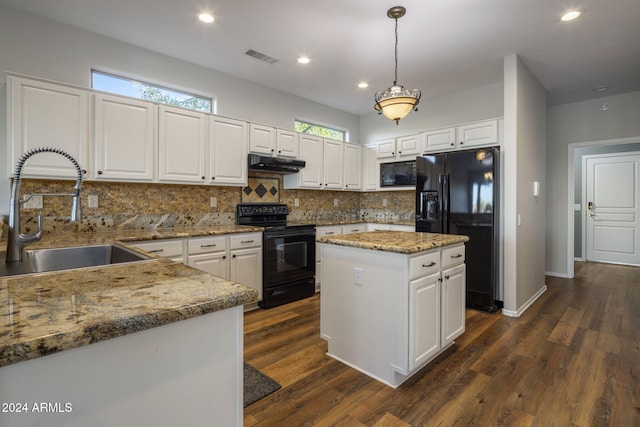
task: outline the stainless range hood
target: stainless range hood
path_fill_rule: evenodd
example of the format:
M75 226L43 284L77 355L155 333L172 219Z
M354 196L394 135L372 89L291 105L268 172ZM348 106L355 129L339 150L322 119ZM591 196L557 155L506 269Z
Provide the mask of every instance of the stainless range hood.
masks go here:
M248 169L253 171L257 170L275 173L287 174L299 172L305 165L305 161L293 159L287 159L275 157L263 156L255 154L248 154Z

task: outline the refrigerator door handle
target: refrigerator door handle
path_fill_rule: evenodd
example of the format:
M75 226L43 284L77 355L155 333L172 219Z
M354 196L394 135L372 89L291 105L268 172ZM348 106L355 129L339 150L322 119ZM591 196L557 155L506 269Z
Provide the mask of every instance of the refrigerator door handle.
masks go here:
M442 229L441 227L442 233L446 234L450 233L450 226L449 222L450 218L449 214L450 208L450 174L448 173L442 174Z

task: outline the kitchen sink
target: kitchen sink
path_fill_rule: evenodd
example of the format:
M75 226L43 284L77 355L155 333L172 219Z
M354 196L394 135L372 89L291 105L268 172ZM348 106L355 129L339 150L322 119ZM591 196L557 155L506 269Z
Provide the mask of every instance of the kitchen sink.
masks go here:
M150 257L116 244L98 245L43 249L25 250L23 261L10 263L4 262L0 263L0 277L5 276L65 270L81 268L145 261L150 259ZM6 254L0 251L0 259L4 260Z

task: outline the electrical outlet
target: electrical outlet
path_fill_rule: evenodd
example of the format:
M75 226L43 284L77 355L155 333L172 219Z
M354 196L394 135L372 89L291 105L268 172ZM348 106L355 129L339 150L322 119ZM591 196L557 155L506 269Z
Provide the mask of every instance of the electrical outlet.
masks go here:
M217 197L213 196L210 198L210 202L211 208L217 208Z
M386 207L387 205L387 199L383 199L382 201L382 205Z
M25 209L42 209L43 207L43 199L42 195L31 195L25 194L23 197L24 202L23 207Z
M363 285L363 269L358 267L354 267L354 283L357 285Z
M338 205L338 199L334 199L333 202L334 206L337 207Z
M298 198L295 198L294 201L294 205L295 207L299 207L300 202Z
M99 206L99 204L98 195L88 195L88 207L91 208L98 208Z

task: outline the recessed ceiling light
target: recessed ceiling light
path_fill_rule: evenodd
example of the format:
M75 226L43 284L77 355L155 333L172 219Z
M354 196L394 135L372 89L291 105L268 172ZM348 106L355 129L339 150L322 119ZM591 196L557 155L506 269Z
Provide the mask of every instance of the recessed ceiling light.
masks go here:
M366 82L360 82L359 84L358 82L358 87L361 88L366 88L370 85Z
M561 20L567 22L565 21L570 21L574 20L580 16L582 12L575 10L571 11L569 11L562 15Z
M310 62L310 58L306 56L300 56L297 60L298 63L303 64L308 64Z
M206 23L210 23L214 22L214 18L211 14L207 13L200 13L198 16L199 20Z

